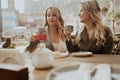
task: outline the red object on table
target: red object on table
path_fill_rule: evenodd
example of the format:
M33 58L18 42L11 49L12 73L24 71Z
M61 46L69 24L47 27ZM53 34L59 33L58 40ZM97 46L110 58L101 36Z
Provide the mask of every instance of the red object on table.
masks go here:
M47 35L45 34L37 34L36 37L38 40L46 40L47 39Z

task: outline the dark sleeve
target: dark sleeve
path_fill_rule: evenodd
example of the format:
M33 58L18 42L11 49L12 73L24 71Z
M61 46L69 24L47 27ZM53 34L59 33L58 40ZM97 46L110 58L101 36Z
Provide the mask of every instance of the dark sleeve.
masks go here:
M103 53L112 53L113 43L113 39L112 34L110 30L111 29L106 29L106 40L105 47L103 51Z
M104 47L103 53L112 53L113 43L113 38L111 37L109 37L106 42L105 45L105 49Z
M67 48L69 52L70 53L74 52L78 52L79 51L79 47L77 45L73 44L71 40L70 41L66 41Z

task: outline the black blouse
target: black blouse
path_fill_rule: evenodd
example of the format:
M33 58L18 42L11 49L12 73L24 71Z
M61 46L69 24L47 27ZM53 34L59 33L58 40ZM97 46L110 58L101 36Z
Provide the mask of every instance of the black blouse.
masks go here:
M100 45L98 46L96 45L97 39L95 39L94 32L93 33L90 41L88 38L86 28L83 28L85 29L81 32L80 36L81 34L80 46L76 45L78 44L73 44L71 40L70 41L66 41L67 46L68 50L71 54L72 52L85 51L89 51L94 53L92 54L103 54L112 53L113 41L112 34L109 28L106 28L105 30L106 34L105 38L106 36L106 41L104 45Z

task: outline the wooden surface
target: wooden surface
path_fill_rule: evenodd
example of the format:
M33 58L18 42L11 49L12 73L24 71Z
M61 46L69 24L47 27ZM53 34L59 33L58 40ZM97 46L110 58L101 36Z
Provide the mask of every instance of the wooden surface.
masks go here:
M88 57L74 57L70 55L67 57L63 58L55 59L55 61L52 68L49 69L39 70L34 69L31 76L35 79L32 80L46 80L47 74L49 74L49 72L57 67L65 65L74 64L84 62L89 63L93 63L97 64L95 63L99 64L106 63L111 65L112 66L117 67L115 68L120 68L120 55L95 55Z
M2 63L0 65L0 80L28 80L28 68L21 65L14 64Z

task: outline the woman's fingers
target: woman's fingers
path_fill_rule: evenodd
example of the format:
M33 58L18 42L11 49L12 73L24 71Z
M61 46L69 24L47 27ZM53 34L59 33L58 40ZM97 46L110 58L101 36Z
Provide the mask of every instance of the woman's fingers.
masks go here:
M29 39L30 42L37 40L36 36L35 35L31 35Z
M68 42L71 38L71 34L69 33L64 34L66 35Z

